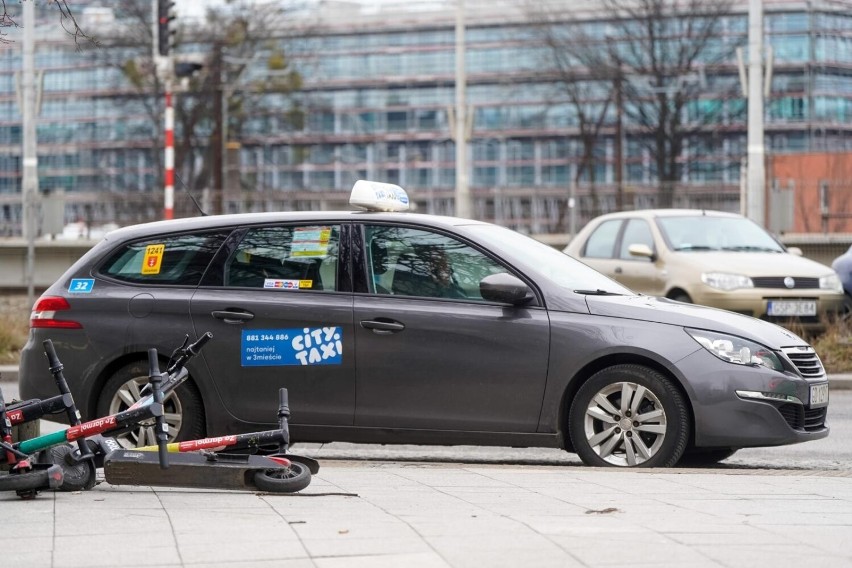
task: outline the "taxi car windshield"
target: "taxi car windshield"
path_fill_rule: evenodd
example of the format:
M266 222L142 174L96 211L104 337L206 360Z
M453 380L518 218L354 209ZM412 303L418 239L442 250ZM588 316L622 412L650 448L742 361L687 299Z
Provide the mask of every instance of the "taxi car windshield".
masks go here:
M565 289L587 293L592 290L597 294L605 293L611 295L635 295L635 293L622 285L573 258L556 249L529 237L506 228L494 225L478 225L470 227L477 232L482 242L488 245L494 250L503 250L526 260L553 283Z
M784 252L783 248L767 233L749 219L737 217L693 216L662 217L657 219L657 223L671 249L675 251L715 251L758 252Z

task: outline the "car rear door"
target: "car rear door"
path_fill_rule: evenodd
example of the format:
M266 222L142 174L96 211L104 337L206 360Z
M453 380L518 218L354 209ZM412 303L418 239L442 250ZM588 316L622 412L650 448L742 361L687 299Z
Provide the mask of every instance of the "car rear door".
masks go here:
M364 251L366 258L356 264L354 301L357 377L355 425L364 427L475 431L484 432L536 432L546 380L549 348L549 318L543 307L513 307L487 302L479 294L479 280L492 273L512 271L474 247L450 235L421 228L395 225L367 224L363 231L364 245L352 247ZM433 264L436 248L445 251L455 282L440 292L431 276L441 276L443 261Z
M212 331L214 338L202 353L209 366L214 385L226 409L239 420L260 423L276 422L277 394L281 387L288 388L293 424L330 425L352 425L354 412L354 343L352 323L352 295L339 267L343 226L339 223L311 223L270 225L237 230L191 300L191 313L197 333Z

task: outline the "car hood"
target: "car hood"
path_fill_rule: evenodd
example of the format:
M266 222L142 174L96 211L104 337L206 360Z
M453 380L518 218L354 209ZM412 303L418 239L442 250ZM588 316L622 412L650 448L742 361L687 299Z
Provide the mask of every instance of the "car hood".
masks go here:
M817 278L829 275L833 269L815 261L789 253L711 251L707 252L694 251L673 253L678 256L683 255L683 259L705 271L714 271L747 275L751 277L773 276L812 277Z
M806 343L795 334L777 325L758 319L724 310L693 304L686 304L664 298L641 296L587 296L587 303L590 313L594 315L625 318L728 333L756 341L768 347L777 349L783 346L800 345Z

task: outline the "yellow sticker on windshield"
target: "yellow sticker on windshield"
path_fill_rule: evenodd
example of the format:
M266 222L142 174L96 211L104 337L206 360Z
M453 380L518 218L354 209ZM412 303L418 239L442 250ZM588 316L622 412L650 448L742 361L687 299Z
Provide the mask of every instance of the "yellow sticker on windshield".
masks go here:
M164 244L157 244L155 245L148 245L146 248L141 269L141 274L146 275L155 275L160 273L160 272L165 246Z

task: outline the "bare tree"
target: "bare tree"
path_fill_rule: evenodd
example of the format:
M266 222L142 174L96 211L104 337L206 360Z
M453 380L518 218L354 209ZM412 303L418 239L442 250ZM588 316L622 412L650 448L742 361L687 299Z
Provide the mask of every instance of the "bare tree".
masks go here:
M575 114L578 136L582 149L574 174L573 185L578 186L582 177L587 176L593 212L599 212L599 202L596 186L596 148L616 91L607 87L607 82L612 80L613 74L609 67L587 67L579 65L574 53L587 49L587 45L581 43L588 40L577 25L566 25L552 14L544 12L540 3L528 4L528 14L535 23L535 28L547 49L547 61L542 63L552 72L559 87L559 94L555 99L569 102ZM559 201L559 213L555 231L564 232L568 206L567 200Z
M270 96L277 95L287 98L301 86L301 77L286 56L285 48L293 31L286 8L277 3L260 3L247 0L234 0L226 5L209 10L205 22L193 22L191 26L180 21L177 35L176 68L184 71L185 78L174 80L175 136L175 166L181 181L190 190L210 189L214 196L212 212L223 212L226 137L239 140L247 120L273 112L287 121L298 122L300 118L297 106L292 100L289 108L281 109L280 99L274 104L269 103ZM162 149L163 95L166 86L157 72L152 47L154 40L151 27L151 3L147 0L133 0L123 3L119 19L124 25L118 26L113 34L102 38L104 44L116 49L103 50L102 56L106 63L121 70L121 88L133 92L123 100L126 105L142 106L150 119L158 147ZM190 53L180 49L181 44L192 44L203 49ZM158 171L162 171L162 152L157 152L156 160Z
M564 11L554 12L552 5L544 4L538 8L537 20L550 28L550 50L554 55L553 68L566 67L575 70L561 75L567 86L583 74L592 79L608 78L621 88L624 101L623 113L631 125L631 136L649 149L658 184L658 206L672 206L675 188L683 173L682 155L688 138L707 132L708 125L717 122L725 110L722 104L708 104L690 113L689 105L699 100L707 89L706 76L733 64L736 49L745 40L741 34L725 35L724 18L734 13L735 0L600 0L597 11L583 15L583 22L573 13ZM716 100L737 96L736 82L728 82L724 89L715 89L712 95Z
M85 33L79 25L71 8L68 4L67 0L48 0L48 4L55 6L59 13L60 26L77 41L84 39L96 45L96 40ZM0 0L0 43L6 43L10 41L7 36L2 30L3 28L20 27L18 23L18 16L16 12L9 13L6 0ZM26 1L30 1L34 2L36 0L21 0L21 2Z

